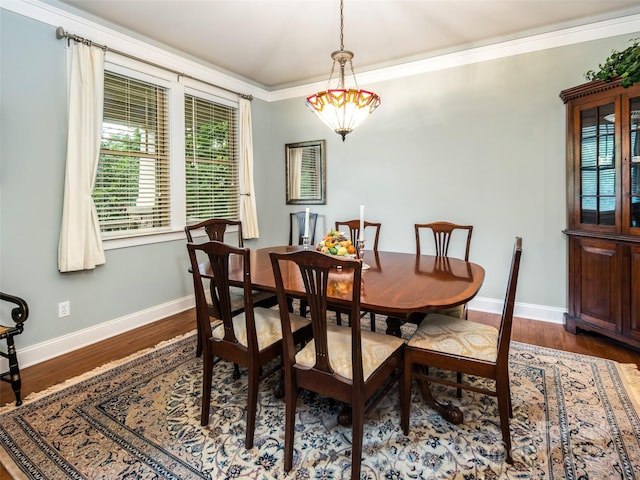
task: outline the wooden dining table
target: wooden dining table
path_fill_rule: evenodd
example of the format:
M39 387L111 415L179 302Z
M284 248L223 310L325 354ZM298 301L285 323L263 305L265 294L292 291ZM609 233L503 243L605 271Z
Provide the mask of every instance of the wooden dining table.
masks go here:
M382 251L364 251L363 260L370 268L363 270L361 290L361 309L370 312L385 315L392 319L406 320L411 314L425 312L468 303L478 292L484 280L485 272L480 265L455 258ZM275 281L269 255L270 251L280 253L297 251L303 248L299 246L277 246L251 250L251 279L253 288L262 291L275 292ZM350 286L338 269L330 275L329 295L336 304L346 303L350 295ZM298 269L292 263L290 268L283 268L283 280L287 294L295 298L302 298L304 294L304 286ZM230 265L230 280L241 283L242 272L239 265ZM400 334L395 329L394 321L392 322L390 334Z
M365 251L362 257L363 261L369 268L363 270L361 290L361 309L370 312L387 316L387 334L401 336L401 326L404 322L422 318L423 314L433 310L465 304L475 297L484 281L485 272L481 265L455 258L382 251ZM276 246L251 250L250 265L252 289L263 291L276 292L275 282L269 252L281 253L302 250L302 246ZM332 304L348 306L351 285L346 276L338 268L329 275L328 293ZM295 298L303 298L305 294L304 284L298 268L292 261L289 265L281 265L284 285L288 295ZM423 385L421 389L426 400L447 419L453 423L461 423L462 413L453 406L440 404L431 395L427 386ZM242 285L242 267L232 257L230 267L230 282Z

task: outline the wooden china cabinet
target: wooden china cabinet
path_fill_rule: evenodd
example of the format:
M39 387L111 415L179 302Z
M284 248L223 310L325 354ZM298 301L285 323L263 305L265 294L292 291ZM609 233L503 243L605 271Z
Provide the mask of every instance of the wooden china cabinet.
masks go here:
M579 329L597 332L640 349L640 85L635 84L626 89L617 81L607 83L597 80L561 92L560 97L566 104L567 122L567 228L564 232L568 238L568 312L565 316L564 326L567 331L574 333Z

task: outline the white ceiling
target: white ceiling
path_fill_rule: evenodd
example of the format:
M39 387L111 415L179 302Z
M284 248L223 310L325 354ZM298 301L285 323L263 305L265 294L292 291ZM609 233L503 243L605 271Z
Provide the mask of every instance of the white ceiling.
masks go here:
M332 61L330 57L331 52L339 49L339 0L63 0L74 12L119 28L131 31L224 69L266 89L270 90L328 79ZM356 53L353 62L356 73L489 44L623 16L640 13L640 0L344 0L344 47Z

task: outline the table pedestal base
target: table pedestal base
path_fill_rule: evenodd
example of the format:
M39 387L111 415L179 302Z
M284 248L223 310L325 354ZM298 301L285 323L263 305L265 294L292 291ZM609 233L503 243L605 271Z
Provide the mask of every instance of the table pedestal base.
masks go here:
M461 424L463 421L463 412L457 407L450 404L444 404L435 399L431 394L428 383L422 380L418 380L417 382L425 402L440 414L447 421L455 425Z
M463 413L458 407L448 404L444 404L435 399L430 392L428 383L419 379L417 382L422 394L423 398L427 404L435 410L444 418L451 423L456 425L462 423L463 419ZM401 337L401 326L404 322L408 321L419 325L425 314L418 313L411 314L406 318L393 317L389 316L386 320L387 324L387 329L386 334ZM338 421L340 422L340 417Z

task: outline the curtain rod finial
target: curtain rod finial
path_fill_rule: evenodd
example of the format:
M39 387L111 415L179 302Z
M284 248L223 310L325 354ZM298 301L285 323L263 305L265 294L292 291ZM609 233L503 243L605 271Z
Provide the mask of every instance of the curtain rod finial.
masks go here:
M63 28L63 27L59 26L61 27L57 27L56 31L56 35L57 39L60 39L65 38L66 34Z

